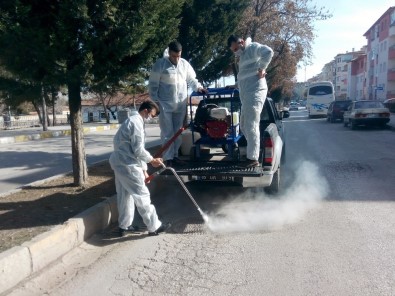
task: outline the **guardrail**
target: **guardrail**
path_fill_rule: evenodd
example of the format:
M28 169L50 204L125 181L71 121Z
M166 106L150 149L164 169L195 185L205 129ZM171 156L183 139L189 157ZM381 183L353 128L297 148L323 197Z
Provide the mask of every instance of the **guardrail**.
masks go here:
M13 118L12 120L0 120L0 130L9 130L27 128L36 127L40 127L42 126L39 120L18 120ZM68 124L67 119L61 118L56 120L56 125L61 125ZM47 124L52 127L52 120Z
M7 129L5 130L12 129L17 129L30 127L41 126L40 122L37 120L22 121L16 120L3 120L5 121L0 121L0 129Z

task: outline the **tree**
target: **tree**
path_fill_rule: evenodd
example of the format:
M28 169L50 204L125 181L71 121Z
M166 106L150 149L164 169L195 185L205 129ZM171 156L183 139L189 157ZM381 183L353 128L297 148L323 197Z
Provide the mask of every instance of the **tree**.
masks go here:
M159 54L170 40L177 36L178 18L183 1L169 0L164 2L159 0L134 1L126 0L105 0L101 1L85 0L54 1L50 0L27 0L23 1L3 0L0 3L0 60L7 60L6 68L17 76L48 85L67 85L69 98L74 185L83 185L88 178L82 128L81 99L81 86L88 86L93 82L107 81L108 84L117 83L126 75L137 71L148 64L152 63L152 59Z
M267 77L269 84L269 92L280 89L282 90L282 95L286 94L290 94L292 85L293 78L296 74L298 62L304 60L309 61L312 56L311 44L315 37L314 32L313 22L317 20L324 20L332 16L325 9L312 4L312 0L296 0L292 1L286 0L251 0L249 6L245 11L241 22L238 27L238 32L245 37L250 37L255 41L265 44L273 48L275 54L267 70Z
M81 116L81 99L79 91L82 85L88 85L93 81L107 81L111 83L117 83L126 75L137 71L143 66L151 62L153 58L164 46L170 39L175 37L173 28L177 28L178 22L176 18L183 1L161 1L157 0L135 1L121 0L119 1L89 1L81 3L74 1L62 4L60 16L60 35L65 37L60 48L66 68L67 83L69 91L69 103L72 129L77 132L72 132L73 152L80 152L73 161L74 171L80 171L78 184L84 183L87 177L86 173L85 154L82 146L78 147L78 143L82 143Z
M187 0L185 4L181 15L182 19L180 26L179 40L183 47L183 57L189 61L196 71L198 79L203 81L208 84L222 76L225 69L229 68L229 62L231 53L226 46L226 41L229 35L233 33L237 26L250 0L242 0L238 1L228 0Z
M129 93L133 98L133 106L135 106L134 98L136 94L141 93L146 91L146 87L145 82L147 75L146 71L141 70L140 72L128 75L125 79L125 81L120 81L116 84L110 82L105 79L97 83L92 83L92 84L87 91L91 92L97 96L101 102L105 113L106 119L106 123L109 124L110 122L110 117L108 111L112 114L113 118L116 119L115 114L118 105L125 105L126 101L119 98L119 94L122 93L125 98Z

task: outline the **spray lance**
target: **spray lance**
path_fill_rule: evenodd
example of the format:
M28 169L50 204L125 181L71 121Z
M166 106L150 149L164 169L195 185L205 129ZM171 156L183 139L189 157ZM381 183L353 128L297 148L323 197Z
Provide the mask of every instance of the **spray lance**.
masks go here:
M196 207L198 211L202 217L205 223L208 223L209 221L208 215L203 212L189 191L183 182L174 169L170 167L166 167L165 164L161 163L162 168L149 176L149 177L145 179L146 184L147 183L151 181L151 180L162 173L166 170L170 170L177 180L188 196L192 202Z

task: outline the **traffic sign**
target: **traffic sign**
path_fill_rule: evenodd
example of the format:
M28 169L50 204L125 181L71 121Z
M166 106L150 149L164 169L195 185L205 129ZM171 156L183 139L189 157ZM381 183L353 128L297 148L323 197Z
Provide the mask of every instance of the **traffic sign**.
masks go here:
M383 90L383 87L382 86L378 86L374 89L379 90Z

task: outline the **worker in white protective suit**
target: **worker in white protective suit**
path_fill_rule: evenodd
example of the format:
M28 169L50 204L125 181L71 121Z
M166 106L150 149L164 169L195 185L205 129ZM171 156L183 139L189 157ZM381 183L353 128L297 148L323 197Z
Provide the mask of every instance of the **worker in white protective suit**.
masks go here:
M148 178L147 169L147 162L155 167L159 167L162 163L162 158L153 158L149 152L145 149L145 140L144 121L159 114L159 108L157 104L152 101L147 101L142 103L138 112L133 110L131 115L121 126L113 138L114 150L110 157L110 164L115 174L115 180L117 195L117 205L119 213L119 235L123 236L130 232L138 232L138 228L132 225L136 205L138 211L147 227L149 235L156 235L166 230L170 227L170 223L162 223L158 218L155 207L151 204L150 193L145 183L146 176Z
M169 44L164 54L163 58L158 59L153 66L150 74L149 83L149 93L152 100L159 103L160 110L159 121L161 135L162 145L168 142L184 124L187 108L187 84L193 91L208 92L199 84L194 70L186 59L181 58L182 48L181 43L174 41ZM178 157L178 151L182 142L179 136L163 154L163 158L167 166L171 166L174 164L182 164Z
M260 147L260 133L259 126L261 113L266 99L268 89L265 77L266 73L266 69L270 62L273 56L273 50L269 47L252 41L249 37L246 41L236 35L231 35L228 39L228 46L235 54L238 58L238 78L237 82L241 103L240 128L246 139L247 143L247 159L245 165L247 167L255 167L260 165L258 160Z

